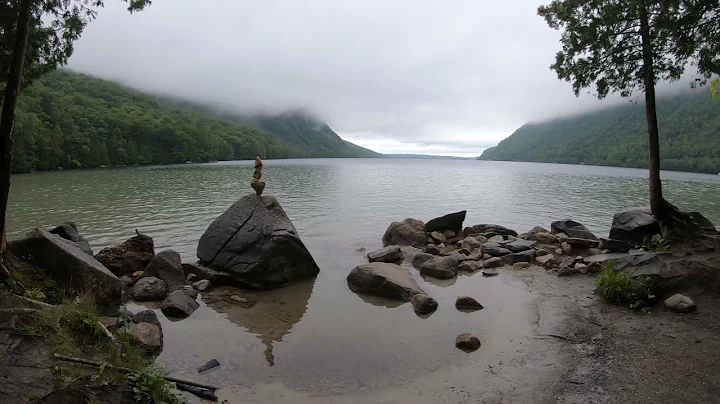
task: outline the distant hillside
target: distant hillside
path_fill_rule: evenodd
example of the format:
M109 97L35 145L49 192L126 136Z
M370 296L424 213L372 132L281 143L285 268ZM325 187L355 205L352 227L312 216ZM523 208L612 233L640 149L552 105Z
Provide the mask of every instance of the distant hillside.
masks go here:
M170 164L188 161L201 162L220 160L252 159L257 155L266 158L332 157L379 157L377 153L343 140L324 123L297 113L257 117L242 117L215 113L215 108L170 100L140 92L109 81L67 71L58 71L45 76L22 91L16 123L13 171L19 173L30 171L143 164Z
M643 103L629 103L617 107L540 123L530 123L521 127L495 147L485 150L479 159L488 160L520 161L598 165L647 168L647 130ZM658 99L658 117L661 147L661 168L667 170L709 173L715 174L720 173L720 103L713 102L707 90L699 90Z

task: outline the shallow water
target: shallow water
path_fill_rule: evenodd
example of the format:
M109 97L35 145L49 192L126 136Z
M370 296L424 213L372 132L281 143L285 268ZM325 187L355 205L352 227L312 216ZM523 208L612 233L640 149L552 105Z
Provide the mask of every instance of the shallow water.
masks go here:
M172 373L226 387L219 395L249 402L295 402L313 397L350 397L384 389L402 389L426 376L461 368L480 368L497 360L498 355L516 350L517 341L529 335L533 313L526 284L505 274L497 277L463 276L451 281L426 281L413 272L423 288L440 302L440 309L428 318L417 317L410 306L359 296L349 291L344 278L355 265L366 262L360 246L370 251L381 246L380 238L390 222L412 216L423 220L461 209L468 210L466 224L495 223L524 231L568 216L583 223L598 235L607 235L614 211L647 204L647 182L645 170L544 164L421 160L266 160L262 178L268 183L265 193L277 196L322 270L317 279L267 293L236 292L259 302L248 310L226 302L204 303L190 318L172 323L160 315L165 329L165 348L158 360ZM251 191L252 161L213 164L46 173L15 176L11 193L10 232L16 237L36 226L48 226L72 219L96 250L133 236L135 228L155 238L156 250L174 248L188 261L195 261L196 243L208 224L241 196ZM702 211L714 223L720 222L720 176L665 172L663 176L666 197L682 209ZM484 347L469 355L454 348L455 335L470 331L481 339ZM458 313L453 306L458 295L474 295L486 308L476 313ZM200 376L194 369L214 357L223 365Z

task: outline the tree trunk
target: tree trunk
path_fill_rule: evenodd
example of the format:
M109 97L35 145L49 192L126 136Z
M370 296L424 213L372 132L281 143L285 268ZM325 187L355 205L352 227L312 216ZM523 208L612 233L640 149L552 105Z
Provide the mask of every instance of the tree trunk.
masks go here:
M7 212L10 184L10 179L12 163L13 134L17 102L21 84L28 41L31 17L31 11L33 0L22 0L20 4L20 11L17 19L16 34L11 63L7 78L4 98L0 120L0 216L0 249L0 253L4 258L7 242Z
M639 11L640 17L643 63L643 67L645 94L645 99L646 117L648 129L649 163L650 203L652 214L659 220L664 219L667 212L666 203L662 195L662 187L660 177L660 164L659 135L656 109L655 82L653 62L653 58L652 40L650 32L647 8L642 4Z

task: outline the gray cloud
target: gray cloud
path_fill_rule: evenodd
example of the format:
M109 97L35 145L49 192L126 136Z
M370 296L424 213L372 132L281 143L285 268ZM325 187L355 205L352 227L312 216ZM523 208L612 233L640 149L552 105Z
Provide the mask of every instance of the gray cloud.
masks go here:
M78 43L70 68L121 81L138 88L218 104L242 111L276 111L299 107L311 110L347 139L380 151L475 155L500 141L523 123L595 107L600 103L591 97L575 98L568 83L559 82L549 67L559 46L559 34L548 27L535 12L540 0L513 0L486 2L453 0L393 1L367 0L262 0L156 0L148 10L130 16L119 2L109 1Z

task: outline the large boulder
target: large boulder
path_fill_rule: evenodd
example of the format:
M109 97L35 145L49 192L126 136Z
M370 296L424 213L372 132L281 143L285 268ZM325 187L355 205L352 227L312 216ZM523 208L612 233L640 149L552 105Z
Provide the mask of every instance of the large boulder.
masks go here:
M139 234L132 237L120 245L103 249L95 255L95 258L110 270L115 276L131 275L138 271L144 271L147 265L151 262L154 257L154 244L152 238L148 236Z
M165 250L158 253L152 260L143 273L143 277L156 277L166 282L169 292L182 288L185 284L185 276L181 260L180 254L172 250Z
M517 232L513 230L500 225L492 224L478 224L464 229L463 232L466 237L471 236L477 234L487 234L509 236L518 236Z
M523 251L502 256L500 259L507 265L512 265L518 262L532 262L535 258L535 250L533 249Z
M612 224L609 235L610 239L622 241L637 245L641 244L646 236L652 236L661 232L660 225L648 208L639 208L616 213L613 218Z
M425 294L412 277L407 269L395 264L377 262L356 266L350 273L347 278L347 282L350 290L356 293L361 293L378 296L401 301L410 301L413 295L420 294Z
M427 232L439 231L442 232L446 230L450 230L458 234L463 228L463 223L465 219L467 211L463 210L458 212L448 214L431 220L426 223Z
M199 303L198 303L181 290L176 290L168 295L161 305L160 309L167 317L182 318L188 317L199 307Z
M382 237L383 246L395 245L406 246L422 247L427 244L426 227L422 221L410 218L407 218L400 222L392 222Z
M563 219L565 220L555 221L551 223L551 231L556 234L560 233L564 233L569 237L594 240L599 239L584 226L580 223L569 219Z
M80 235L75 224L71 222L66 222L48 231L51 233L59 236L65 239L73 242L77 244L80 249L90 255L94 255L93 251L89 243L85 239L82 235Z
M117 277L92 256L83 251L76 243L42 229L36 228L24 238L7 243L9 251L18 256L24 257L38 267L44 270L61 285L70 287L82 293L90 293L93 297L101 315L113 315L117 314L120 304L123 285L119 278Z
M262 290L280 287L299 280L315 277L319 272L319 268L311 255L302 242L294 226L278 202L274 197L249 194L239 200L220 216L212 222L199 241L197 252L200 263L218 271L227 273L243 287Z
M420 266L419 270L421 274L427 276L439 279L451 279L457 275L458 267L458 261L452 257L448 256L446 257L436 257L425 262Z
M153 276L154 277L146 277L142 278L135 283L130 290L130 294L134 300L141 302L146 301L162 301L168 295L168 286L165 281Z

